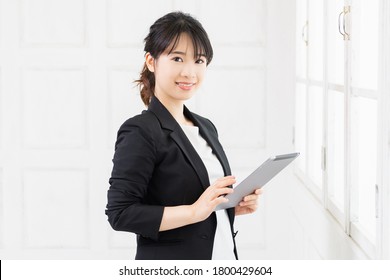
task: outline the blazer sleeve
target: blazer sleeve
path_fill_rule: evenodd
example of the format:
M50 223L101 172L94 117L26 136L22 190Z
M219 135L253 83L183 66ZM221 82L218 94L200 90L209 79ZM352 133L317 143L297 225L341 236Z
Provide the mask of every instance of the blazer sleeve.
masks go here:
M163 206L145 204L144 199L147 193L148 184L151 178L156 160L156 151L155 144L150 134L146 131L147 125L145 124L141 125L133 119L130 119L121 126L118 133L113 160L113 168L110 180L109 178L110 187L108 191L108 202L106 210L106 214L109 222L114 230L132 232L152 239L157 240L160 226L164 209Z

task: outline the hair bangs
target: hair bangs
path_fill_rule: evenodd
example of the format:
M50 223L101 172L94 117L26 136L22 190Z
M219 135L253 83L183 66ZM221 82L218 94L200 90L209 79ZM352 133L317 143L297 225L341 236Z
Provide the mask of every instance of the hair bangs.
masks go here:
M208 64L210 63L213 57L213 51L211 45L208 40L208 39L203 38L199 33L194 32L191 30L183 30L172 37L168 45L172 45L169 49L168 54L169 54L175 50L180 40L181 35L185 33L189 35L191 39L193 48L194 50L194 59L199 59L203 55L206 59Z
M182 34L186 33L189 35L192 41L194 50L194 58L197 59L204 55L209 65L213 57L213 50L207 34L200 23L189 15L180 12L168 14L158 20L151 26L149 35L145 39L145 51L151 53L153 57L157 58L164 52L171 53L176 48Z

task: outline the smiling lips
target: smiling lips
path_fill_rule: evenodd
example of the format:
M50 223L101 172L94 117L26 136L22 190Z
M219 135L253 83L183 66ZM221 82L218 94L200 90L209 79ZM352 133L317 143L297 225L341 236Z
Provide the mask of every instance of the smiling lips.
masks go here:
M195 84L195 83L178 82L177 82L176 83L180 89L185 90L191 90L192 88Z

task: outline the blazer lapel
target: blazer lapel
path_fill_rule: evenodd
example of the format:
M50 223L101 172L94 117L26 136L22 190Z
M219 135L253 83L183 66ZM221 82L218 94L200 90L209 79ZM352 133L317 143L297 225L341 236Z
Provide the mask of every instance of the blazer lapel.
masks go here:
M203 188L207 188L210 184L208 174L203 162L194 148L184 133L179 125L170 113L156 97L152 97L151 101L148 107L148 110L154 113L159 120L163 129L171 130L170 136L176 143L180 148L196 172L200 180L201 184Z
M225 153L217 137L217 133L211 133L211 129L206 129L206 127L212 125L211 123L205 124L203 119L199 118L194 114L189 111L187 107L184 107L184 113L193 123L199 127L200 132L201 136L205 139L212 149L214 153L220 162L223 168L225 176L231 175L231 170ZM230 222L231 226L233 225L235 217L235 208L226 209ZM232 232L234 231L231 227Z
M155 114L159 120L163 129L171 130L170 136L180 148L196 172L204 189L210 185L208 174L203 162L186 136L179 125L173 117L160 101L155 97L153 96L147 110ZM198 126L201 135L211 147L214 153L220 162L223 168L225 176L231 175L231 172L227 158L219 141L216 133L212 133L210 129L206 128L213 124L209 122L205 124L204 120L189 111L187 107L184 106L184 113L194 124ZM235 218L234 207L226 210L232 227Z
M195 170L201 182L203 189L207 188L210 184L207 170L204 165L203 162L194 148L187 138L181 128L172 132L170 136L172 137L172 138L177 144L181 149Z
M199 127L200 133L201 135L211 147L213 152L216 156L220 162L223 168L225 177L226 176L231 174L231 172L229 164L225 153L217 137L217 133L212 133L210 129L206 129L206 125L210 127L211 123L205 124L203 120L199 118L194 114L189 111L187 107L184 107L184 113L193 123Z

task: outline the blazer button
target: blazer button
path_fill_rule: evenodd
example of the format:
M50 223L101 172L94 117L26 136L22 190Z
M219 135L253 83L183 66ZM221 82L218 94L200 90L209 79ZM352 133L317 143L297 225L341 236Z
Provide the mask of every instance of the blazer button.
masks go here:
M200 238L204 239L208 239L208 235L204 234L200 236L202 237Z

